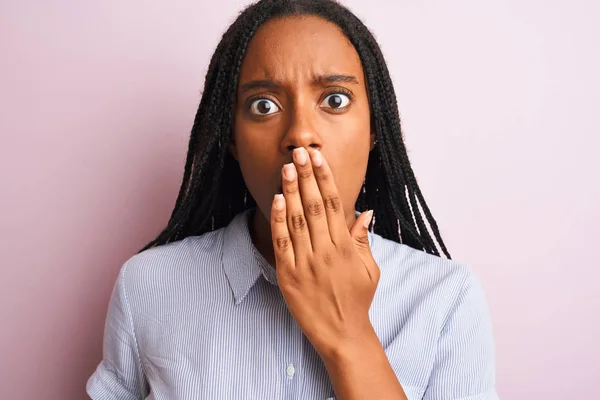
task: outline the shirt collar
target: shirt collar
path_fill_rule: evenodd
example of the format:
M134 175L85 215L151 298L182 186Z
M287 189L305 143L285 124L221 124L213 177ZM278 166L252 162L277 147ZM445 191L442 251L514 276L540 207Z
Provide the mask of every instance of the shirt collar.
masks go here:
M225 227L222 260L225 273L233 293L236 305L241 303L254 285L261 276L268 282L278 287L275 268L269 264L256 248L253 243L250 235L249 224L249 220L255 209L250 209L236 215L227 227Z
M225 229L223 239L223 251L222 256L223 268L234 296L235 304L239 305L244 299L254 285L261 276L268 282L273 285L278 286L277 280L276 271L255 247L250 236L249 221L254 212L254 209L248 209L236 215ZM368 238L373 251L373 233L369 232ZM360 212L356 211L356 216L360 215Z

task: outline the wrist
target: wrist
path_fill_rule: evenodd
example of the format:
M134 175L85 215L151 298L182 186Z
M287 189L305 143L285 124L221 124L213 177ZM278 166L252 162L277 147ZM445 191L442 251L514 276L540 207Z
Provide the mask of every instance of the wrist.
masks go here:
M317 350L321 357L326 367L338 365L362 359L377 350L383 350L382 346L370 322L369 325L358 334L348 335L340 339L323 349Z

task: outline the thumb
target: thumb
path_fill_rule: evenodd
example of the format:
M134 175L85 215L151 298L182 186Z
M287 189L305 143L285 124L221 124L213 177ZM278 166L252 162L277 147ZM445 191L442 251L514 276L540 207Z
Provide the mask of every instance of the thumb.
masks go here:
M366 253L370 253L370 247L368 237L368 228L371 222L373 215L373 210L368 210L370 211L363 212L356 220L352 227L351 226L350 234L353 240L353 242L358 251L364 255L366 251Z
M358 253L365 267L371 281L377 285L380 275L380 270L375 261L371 252L368 235L368 228L371 222L373 215L373 210L368 211L363 213L357 218L350 231L350 232L354 246Z

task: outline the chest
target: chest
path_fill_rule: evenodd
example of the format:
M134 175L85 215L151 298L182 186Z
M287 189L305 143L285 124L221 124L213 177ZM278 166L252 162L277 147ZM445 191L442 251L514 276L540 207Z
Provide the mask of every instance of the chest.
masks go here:
M165 309L151 317L139 318L136 323L142 364L151 392L147 399L268 399L326 399L333 396L333 389L321 360L288 311L281 296L276 290L252 290L242 304L229 307L200 305L196 308L187 306L185 310Z
M261 280L240 304L234 304L228 287L209 287L210 292L194 296L168 297L173 300L146 307L139 303L134 321L143 370L150 389L147 399L153 400L214 399L260 399L265 400L326 399L333 398L334 390L320 358L289 312L279 289ZM418 304L397 302L389 301L399 296L394 291L380 293L375 299L370 311L370 317L392 367L410 399L421 399L434 364L437 339L436 329L431 329L436 319L434 309L424 301Z

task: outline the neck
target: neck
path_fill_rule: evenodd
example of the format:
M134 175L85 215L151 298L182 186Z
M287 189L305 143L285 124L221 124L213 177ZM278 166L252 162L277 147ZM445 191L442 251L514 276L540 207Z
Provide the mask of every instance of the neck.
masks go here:
M276 263L274 253L271 232L270 223L260 210L257 206L250 216L249 226L251 238L254 245L259 252L271 266L275 267Z

